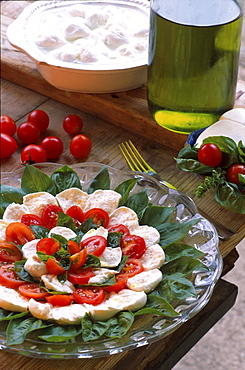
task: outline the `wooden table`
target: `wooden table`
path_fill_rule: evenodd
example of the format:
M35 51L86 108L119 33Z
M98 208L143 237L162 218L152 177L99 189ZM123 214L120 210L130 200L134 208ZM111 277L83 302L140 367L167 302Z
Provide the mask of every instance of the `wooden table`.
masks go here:
M148 162L168 181L174 184L181 191L193 197L193 191L199 181L195 175L187 174L177 170L173 157L177 154L177 144L185 143L185 136L181 134L181 142L176 137L172 147L168 147L166 141L160 140L164 135L159 127L155 127L148 113L144 87L124 93L114 94L97 94L93 95L65 92L56 89L44 81L37 71L34 63L21 53L16 51L8 44L5 33L7 25L18 15L27 2L23 1L3 1L2 6L2 79L2 107L1 114L9 115L16 121L17 125L25 121L29 112L35 109L42 109L50 115L50 126L43 136L57 135L62 139L65 147L63 154L54 162L70 164L80 162L73 158L69 152L69 146L70 136L62 130L62 122L65 116L72 113L80 115L84 122L83 133L91 138L93 145L92 150L86 161L93 162L101 162L119 169L127 168L118 149L118 144L129 139L133 141L140 150ZM185 354L234 304L237 293L237 287L221 278L217 284L211 300L203 310L173 333L165 338L153 344L127 352L99 359L53 360L38 360L3 351L0 352L0 369L14 368L27 370L33 368L49 370L54 368L65 369L98 369L102 368L106 370L143 369L157 369L161 366L166 370L172 368ZM211 194L203 200L194 199L199 207L210 214L220 222L236 231L236 235L224 242L220 242L220 250L224 260L224 273L232 268L238 256L235 247L245 236L245 217L226 210L216 205ZM1 171L12 171L21 167L20 154L22 145L11 158L1 161ZM237 103L244 106L243 82L237 87L242 95Z

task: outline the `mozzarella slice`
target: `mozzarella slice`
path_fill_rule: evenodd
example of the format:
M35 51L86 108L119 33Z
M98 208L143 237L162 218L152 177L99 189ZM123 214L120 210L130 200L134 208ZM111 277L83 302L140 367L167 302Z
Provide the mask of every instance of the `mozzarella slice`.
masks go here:
M134 234L143 238L144 238L146 245L147 249L150 245L157 244L160 240L160 235L158 231L154 227L146 225L143 225L138 227L133 231L133 235Z
M51 194L46 192L36 192L38 193L33 193L25 195L23 198L23 204L28 207L29 211L29 213L34 214L40 217L42 216L42 213L44 209L48 205L58 205L56 198Z
M86 202L85 208L84 211L88 211L89 209L96 208L100 208L107 212L109 214L110 214L118 207L121 196L120 194L112 190L101 190L99 189L90 194Z
M31 213L26 205L14 203L12 203L8 205L4 212L3 217L3 221L8 222L6 223L16 222L20 222L21 220L21 218L24 214Z
M106 240L108 236L108 230L101 226L102 227L100 227L96 229L90 229L88 232L83 235L82 240L82 241L89 237L94 236L98 236L96 235L103 236Z
M111 213L110 218L109 225L108 227L118 224L122 224L128 227L130 231L131 232L132 232L137 228L139 227L137 214L131 209L127 207L123 206L121 206Z
M67 280L63 283L62 283L58 280L56 275L51 274L41 275L41 279L44 283L47 288L53 290L66 293L73 293L73 292L75 289L73 285L70 281Z
M43 320L47 320L51 319L51 313L52 305L48 303L41 303L31 298L29 302L29 310L32 315L37 318Z
M28 309L29 300L24 297L16 291L13 289L0 285L0 307L6 310L12 311L23 312L27 311Z
M43 274L44 275L48 273L48 272L46 268L46 264L39 260L39 258L35 256L31 256L33 257L28 258L26 262L25 263L24 268L29 274L33 276L34 279L39 280Z
M8 223L2 220L0 220L0 242L2 241L6 241L6 228L8 225Z
M243 108L234 108L224 113L220 118L221 121L222 119L234 121L242 124L245 125L245 109Z
M69 228L60 226L57 226L53 228L49 231L48 237L51 237L52 234L55 234L63 236L64 238L68 240L73 238L77 236L77 235L74 231Z
M127 285L129 289L139 292L143 291L147 293L153 291L160 282L162 278L162 274L160 270L156 269L152 269L154 270L144 271L128 279Z
M118 266L121 260L122 256L122 251L120 247L113 248L109 247L106 247L104 251L99 257L101 263L101 267L114 267Z
M98 269L93 269L93 274L94 272L95 276L91 277L88 282L88 284L102 284L112 277L116 274L118 273L118 272L114 270L110 270L105 268L96 268Z
M65 213L71 206L76 205L84 209L86 201L89 196L88 194L80 189L73 187L74 188L67 189L56 195L56 198L60 206Z
M88 312L86 308L81 304L70 304L72 305L62 307L54 306L51 310L51 319L55 320L58 324L63 325L70 325L68 324L76 325L81 324L81 320L85 315Z
M144 268L145 271L151 270L156 268L160 268L163 264L165 260L165 254L162 247L158 244L156 244L147 248L146 252L143 255L140 259Z
M36 252L36 246L40 239L35 239L31 241L24 244L22 248L23 257L26 259L28 259L34 257L34 256L37 257Z

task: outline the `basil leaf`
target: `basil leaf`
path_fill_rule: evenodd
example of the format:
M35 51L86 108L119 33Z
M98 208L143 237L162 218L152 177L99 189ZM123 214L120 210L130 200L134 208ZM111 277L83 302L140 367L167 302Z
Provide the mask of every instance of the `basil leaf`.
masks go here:
M14 312L2 309L0 309L0 322L3 321L8 321L12 319L23 317L27 315L29 315L29 311L21 312Z
M82 268L91 267L100 267L101 265L101 263L99 257L89 254L88 254L85 262L82 267Z
M54 257L50 255L45 254L44 252L38 251L36 253L39 258L42 262L46 263L49 258L53 258L54 260Z
M245 161L245 147L242 142L241 139L238 143L237 150L238 148L239 159L239 163L243 163L244 165Z
M71 188L77 188L82 189L81 183L79 177L75 171L73 169L66 165L64 165L64 166L56 170L52 173L51 178L52 179L54 183L56 188L56 192L59 193L63 191L64 190Z
M237 185L232 183L226 182L225 187L221 184L216 187L214 195L214 198L217 203L223 207L236 212L243 214L245 214L245 198L243 194L239 189Z
M16 203L21 204L23 203L23 197L26 193L21 189L10 186L5 185L1 185L0 198L0 206L4 211L8 205L12 203Z
M111 268L114 270L120 272L125 265L129 257L128 255L123 255L121 260L118 266L114 268Z
M132 312L128 311L122 311L112 318L108 320L109 322L109 327L105 333L106 338L107 337L114 338L120 338L125 335L132 325L134 321L134 316Z
M33 277L24 269L24 266L26 262L26 260L21 260L23 261L18 261L14 263L14 270L20 279L21 279L28 282L34 283L35 281Z
M181 273L183 275L181 276L186 276L194 272L194 271L198 272L203 271L208 271L209 269L207 266L200 261L191 257L187 256L184 256L177 258L163 265L160 269L162 271L163 275L169 275L177 273Z
M179 315L179 313L174 310L174 309L164 298L154 294L154 292L150 293L152 294L148 294L147 298L147 302L145 306L141 309L135 312L134 314L135 316L143 314L149 314L160 315L170 317L175 317Z
M122 233L114 232L110 232L108 233L107 242L107 247L115 248L120 246L121 236L122 238Z
M91 340L96 340L102 337L107 330L108 330L110 323L107 319L107 321L93 321L87 313L82 319L82 338L84 342L93 341Z
M179 151L178 156L177 158L180 159L198 159L198 148L193 147L189 144L185 146Z
M50 230L47 228L42 226L36 225L30 225L30 227L34 234L37 240L38 239L47 238Z
M74 221L71 217L64 213L59 211L58 214L57 222L57 226L60 226L69 228L75 232L76 232L76 225Z
M117 186L114 190L115 191L119 193L122 197L119 203L119 206L124 205L126 202L128 198L130 192L137 182L137 179L133 178L131 179L126 180Z
M57 343L66 341L77 336L78 335L82 333L82 327L81 327L77 325L68 325L64 326L60 325L53 325L53 326L46 329L42 331L38 337L43 340L49 342L55 342Z
M140 225L146 225L154 227L156 227L171 220L173 213L176 208L174 207L168 207L152 206L148 206L145 210L142 217L140 221Z
M81 237L91 229L97 229L98 227L98 225L92 222L94 221L90 218L86 219L82 224L77 227L76 233Z
M159 242L162 247L164 247L168 245L178 241L185 236L188 232L198 221L197 219L193 220L192 220L180 223L165 223L156 227L160 234L160 242Z
M108 170L106 166L102 168L92 181L89 186L88 190L88 194L91 194L96 190L100 189L105 190L109 190L110 188L110 179Z
M183 159L175 158L177 165L178 168L182 170L199 174L206 174L211 173L214 169L214 167L208 166L202 164L198 161L193 159Z
M66 251L68 248L68 240L66 238L59 234L51 233L50 237L56 241L58 241L59 242L61 247L63 247Z
M132 209L137 215L140 220L145 209L148 205L149 201L147 193L147 189L144 190L132 196L126 201L125 206Z
M165 256L165 261L166 263L171 261L182 256L188 256L194 258L199 258L203 256L204 256L204 252L201 251L189 245L183 244L174 243L169 245L164 248Z
M245 188L245 175L243 174L238 174L239 183L241 187Z
M30 193L46 191L54 195L56 195L56 190L55 185L51 178L42 171L35 167L30 165L26 165L22 176L21 183L21 189L26 193Z
M192 296L196 297L195 296L197 295L194 287L191 281L187 280L184 276L183 278L183 274L178 272L171 275L164 276L161 282L156 289L156 291L161 297L165 298L168 302L172 302L182 300Z

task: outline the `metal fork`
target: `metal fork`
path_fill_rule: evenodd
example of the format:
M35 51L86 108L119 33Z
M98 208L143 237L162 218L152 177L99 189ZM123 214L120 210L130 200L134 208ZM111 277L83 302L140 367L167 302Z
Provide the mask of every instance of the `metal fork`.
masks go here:
M137 171L146 173L156 178L163 184L171 189L177 190L173 185L164 180L162 180L155 170L148 164L142 156L134 145L130 139L130 141L119 144L119 148L127 164L132 171ZM221 240L226 240L237 233L234 231L229 229L215 220L210 216L203 211L199 209L198 210L199 213L208 220L214 225L217 231L218 235Z

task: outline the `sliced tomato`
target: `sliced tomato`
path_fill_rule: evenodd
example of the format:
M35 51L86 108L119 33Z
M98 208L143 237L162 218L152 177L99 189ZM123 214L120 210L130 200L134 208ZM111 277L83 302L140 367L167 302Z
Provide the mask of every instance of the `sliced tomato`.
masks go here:
M71 304L74 299L74 298L72 294L57 294L53 295L49 295L48 297L46 297L47 302L53 305L54 306L66 306Z
M108 226L109 222L109 215L107 212L100 208L93 208L86 212L84 216L85 220L89 218L91 218L96 225L105 227L106 228Z
M17 244L23 245L28 242L35 239L35 236L33 232L30 227L20 222L14 222L9 224L6 228L6 241L11 242Z
M144 271L144 269L141 261L138 259L129 258L124 266L118 275L119 276L125 276L125 275L129 278L135 276L135 275L140 273L140 272Z
M57 225L58 213L63 211L59 206L55 205L47 205L49 206L45 207L42 213L42 218L46 227L49 229L51 229Z
M81 250L79 245L74 241L72 240L68 240L68 251L70 255L72 255L77 253Z
M16 289L21 285L27 282L21 280L15 272L14 270L14 266L13 265L11 266L7 265L7 266L3 267L5 266L0 267L0 284L9 288Z
M20 250L13 244L9 242L0 242L0 261L10 262L14 262L22 260L22 254Z
M65 268L64 268L60 265L58 261L52 258L49 258L46 263L46 267L47 271L51 274L57 275L61 275L65 273L66 272Z
M142 237L135 235L128 235L124 237L123 237L121 241L122 254L130 256L132 258L139 258L145 253L146 249L146 245L145 241Z
M74 205L67 209L66 214L74 219L74 220L78 225L83 223L85 219L84 217L84 213L81 208L81 207Z
M103 236L97 235L96 236L92 236L85 239L80 243L81 248L83 249L85 248L86 249L88 254L91 254L96 256L100 256L104 251L107 245L107 241Z
M18 292L24 296L28 298L32 298L38 300L42 299L50 295L49 294L49 293L39 286L39 284L35 283L25 283L21 285L20 285L18 289Z
M70 256L70 260L71 264L70 269L71 271L75 271L82 266L83 266L86 260L87 256L87 251L88 250L84 249L80 251L79 252L74 254Z
M24 214L21 218L21 223L24 223L26 225L31 226L29 225L34 225L45 226L44 222L39 216L32 214Z
M122 237L124 237L130 234L130 231L128 227L122 224L115 224L117 225L113 225L108 228L108 232L114 232L121 233L122 235Z
M36 250L40 252L42 252L48 255L52 255L60 249L60 245L59 242L54 240L55 239L49 238L44 238L39 240L36 246Z
M116 277L116 283L112 285L105 287L104 290L109 293L110 292L118 292L126 287L128 279L128 276L124 275L119 275L117 276Z
M88 283L89 279L95 275L91 267L86 267L88 268L81 268L75 271L68 271L68 279L71 283L76 284L83 285Z
M82 304L85 303L95 305L97 305L103 302L105 294L104 290L102 288L98 287L82 287L84 288L79 288L74 291L73 294L75 302L78 303Z

